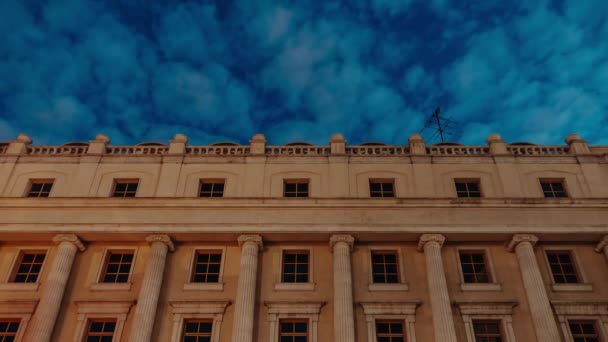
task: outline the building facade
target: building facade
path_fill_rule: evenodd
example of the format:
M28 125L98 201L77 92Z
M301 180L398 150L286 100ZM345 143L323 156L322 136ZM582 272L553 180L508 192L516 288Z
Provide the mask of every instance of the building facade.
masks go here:
M131 146L113 146L104 134L87 143L71 143L60 146L36 146L26 134L0 146L0 341L56 341L371 342L608 341L608 146L590 146L576 134L567 137L565 146L541 146L525 143L506 144L496 133L482 147L453 144L426 145L420 134L410 135L407 146L376 144L348 145L338 133L324 146L296 143L280 146L268 146L263 135L254 135L249 145L221 143L205 146L188 146L187 137L178 133L169 144L147 143Z

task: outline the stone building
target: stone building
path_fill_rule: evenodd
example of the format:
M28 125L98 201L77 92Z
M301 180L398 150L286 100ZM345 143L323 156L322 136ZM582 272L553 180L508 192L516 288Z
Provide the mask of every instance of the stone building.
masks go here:
M254 135L249 145L219 143L207 146L188 146L186 137L178 133L169 144L145 143L132 146L113 146L103 134L88 143L70 143L59 146L36 146L25 134L0 145L0 341L73 341L372 342L599 341L608 342L608 146L590 146L576 134L567 137L565 146L540 146L528 143L506 144L499 135L490 135L485 146L441 144L427 146L420 135L411 135L407 145L397 146L374 143L348 146L340 134L332 136L329 145L317 146L301 143L269 147L263 135Z

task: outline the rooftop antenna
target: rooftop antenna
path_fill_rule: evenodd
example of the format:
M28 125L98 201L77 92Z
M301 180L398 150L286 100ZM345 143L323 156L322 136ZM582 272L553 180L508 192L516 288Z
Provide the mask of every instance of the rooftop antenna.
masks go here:
M429 140L431 141L439 137L441 142L445 142L446 138L455 134L454 129L456 123L452 120L441 115L441 108L437 107L431 116L427 120L422 130L423 132L428 129L435 128L433 133Z

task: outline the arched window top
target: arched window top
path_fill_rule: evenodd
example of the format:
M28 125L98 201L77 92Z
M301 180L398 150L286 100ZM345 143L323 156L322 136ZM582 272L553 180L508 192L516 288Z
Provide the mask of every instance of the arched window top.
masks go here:
M291 142L284 145L286 146L313 146L315 145L306 142L296 141L295 142Z

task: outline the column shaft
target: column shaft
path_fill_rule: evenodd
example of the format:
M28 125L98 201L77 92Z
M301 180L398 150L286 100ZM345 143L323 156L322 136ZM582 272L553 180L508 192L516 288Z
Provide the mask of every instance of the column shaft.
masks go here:
M258 236L242 236L238 238L241 245L241 254L239 278L235 307L232 342L253 342L254 321L255 311L258 256L261 243L261 238Z
M54 242L60 242L50 270L49 275L44 284L40 300L35 313L28 325L28 329L25 334L24 341L47 342L51 340L52 335L57 318L60 311L65 290L71 271L76 252L80 249L84 251L84 247L75 235L59 235L54 238Z
M150 342L154 327L155 319L160 293L162 285L167 254L169 250L174 248L168 236L149 236L146 240L151 243L150 254L148 258L140 292L138 298L129 340L131 342Z
M511 249L515 245L515 251L519 264L523 282L536 335L538 342L554 342L562 340L550 304L545 288L545 285L541 275L532 244L536 242L538 238L531 236L525 236L521 237L515 236L510 245Z
M421 238L420 243L425 254L430 301L432 311L435 341L440 342L457 342L453 319L453 315L445 275L441 253L442 244L445 238L441 235L427 234Z
M350 254L354 239L350 236L332 236L333 252L334 280L334 342L351 342L355 341L355 329L352 282L351 258Z

